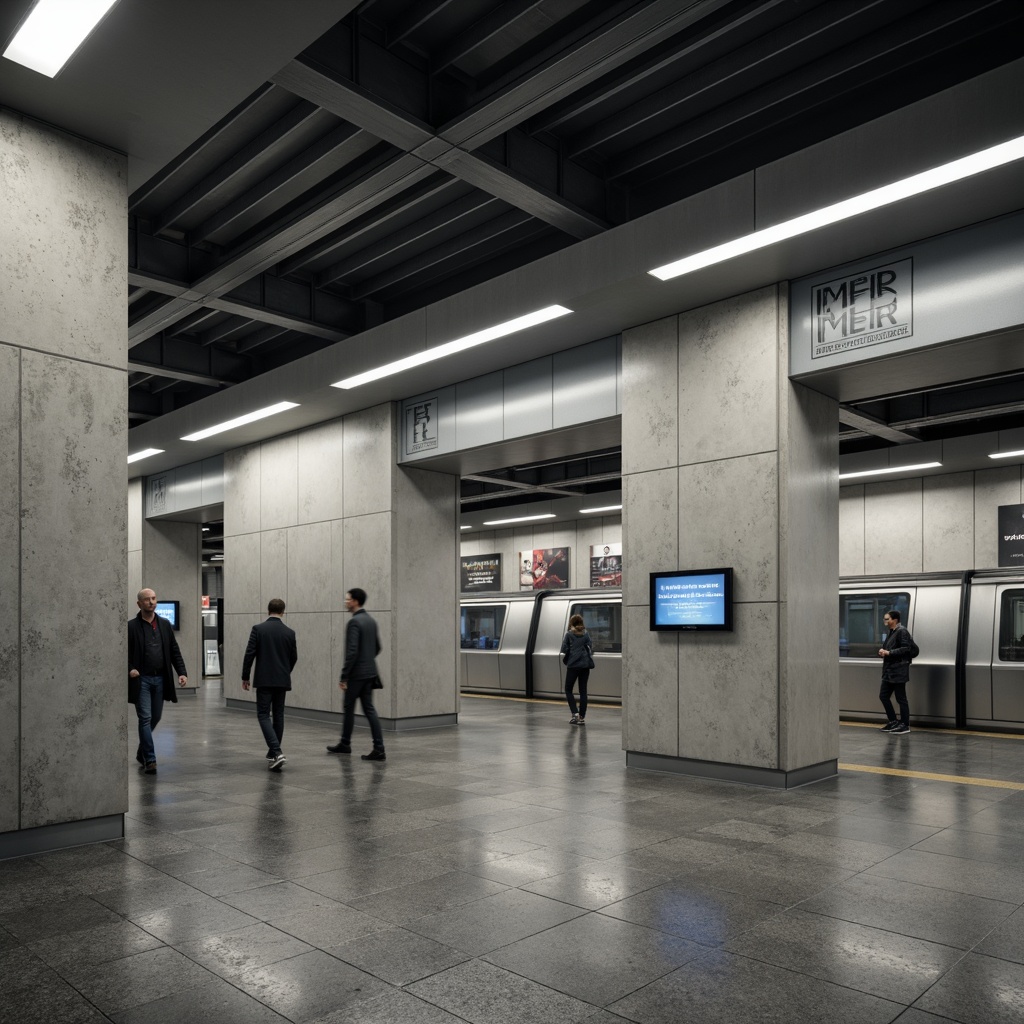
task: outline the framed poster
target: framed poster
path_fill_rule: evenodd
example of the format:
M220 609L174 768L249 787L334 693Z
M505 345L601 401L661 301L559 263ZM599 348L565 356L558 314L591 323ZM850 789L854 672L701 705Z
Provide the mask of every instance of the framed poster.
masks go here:
M460 556L460 584L462 593L477 592L500 592L502 588L501 581L501 553L488 554L464 556Z
M538 589L565 589L569 588L570 570L570 547L562 547L550 549L537 549L519 552L520 586L521 590Z
M615 544L594 545L590 547L590 588L620 588L622 584L622 562L621 543Z
M1013 505L998 506L998 566L1003 567L1024 567L1024 504Z

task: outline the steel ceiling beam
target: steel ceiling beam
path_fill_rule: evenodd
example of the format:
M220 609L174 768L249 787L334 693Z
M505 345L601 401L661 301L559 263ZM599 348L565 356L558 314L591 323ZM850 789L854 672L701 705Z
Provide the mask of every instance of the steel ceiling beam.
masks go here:
M211 387L220 388L229 386L236 382L229 380L172 368L165 366L159 366L137 361L128 360L128 372L144 373L153 376L177 380Z
M839 422L860 431L898 444L915 443L923 440L920 436L909 431L896 428L875 417L860 412L848 406L840 405L839 410Z
M431 74L437 74L459 61L507 28L530 11L540 6L543 0L507 0L494 8L449 42L431 62Z
M385 30L386 46L390 48L405 40L452 4L456 0L420 0L412 4L399 16L387 23Z

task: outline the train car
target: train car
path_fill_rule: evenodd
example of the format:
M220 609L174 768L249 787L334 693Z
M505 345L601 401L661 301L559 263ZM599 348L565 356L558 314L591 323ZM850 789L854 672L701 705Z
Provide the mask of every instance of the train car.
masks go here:
M587 689L590 701L621 702L622 615L621 592L612 589L579 591L559 590L501 594L464 598L461 603L460 651L460 685L463 692L564 699L564 670L559 652L571 615L581 614L593 642L595 666Z
M896 608L922 651L912 666L908 695L913 723L1024 732L1024 573L1014 569L841 578L839 604L840 710L843 717L873 720L885 717L878 699L880 668L877 651L885 632L881 619L886 610Z

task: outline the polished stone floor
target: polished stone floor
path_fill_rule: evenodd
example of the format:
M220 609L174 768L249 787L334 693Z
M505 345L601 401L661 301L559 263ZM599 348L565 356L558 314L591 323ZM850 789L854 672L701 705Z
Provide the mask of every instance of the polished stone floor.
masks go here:
M969 1022L1024 1022L1024 740L923 731L895 738L866 727L843 726L840 778L784 793L624 769L617 709L593 708L585 728L570 726L564 707L466 697L459 728L388 736L388 761L376 764L324 754L337 733L330 725L288 719L284 745L289 761L281 775L268 773L253 713L223 709L218 685L208 685L201 696L169 708L157 734L158 776L132 775L126 840L0 863L0 1017L5 1021L248 1024L276 1021L374 1024L692 1022ZM975 785L922 776L927 773L992 781ZM360 730L355 753L369 749L368 734Z

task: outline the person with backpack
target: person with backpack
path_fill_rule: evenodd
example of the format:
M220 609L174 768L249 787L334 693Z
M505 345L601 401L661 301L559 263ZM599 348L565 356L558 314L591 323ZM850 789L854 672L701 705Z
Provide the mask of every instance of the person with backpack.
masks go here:
M590 671L594 666L592 654L592 642L581 615L575 613L569 620L570 628L565 635L561 648L563 663L566 667L565 693L571 714L570 724L584 725L587 706L587 687ZM578 713L573 690L578 681L580 701Z
M906 690L909 679L909 670L912 659L917 656L919 650L908 630L901 623L901 613L896 610L890 610L883 616L883 623L889 631L877 654L883 659L881 686L879 696L889 721L881 730L893 734L900 735L910 733L909 718L909 706ZM896 716L891 699L894 693L900 710L900 718Z

